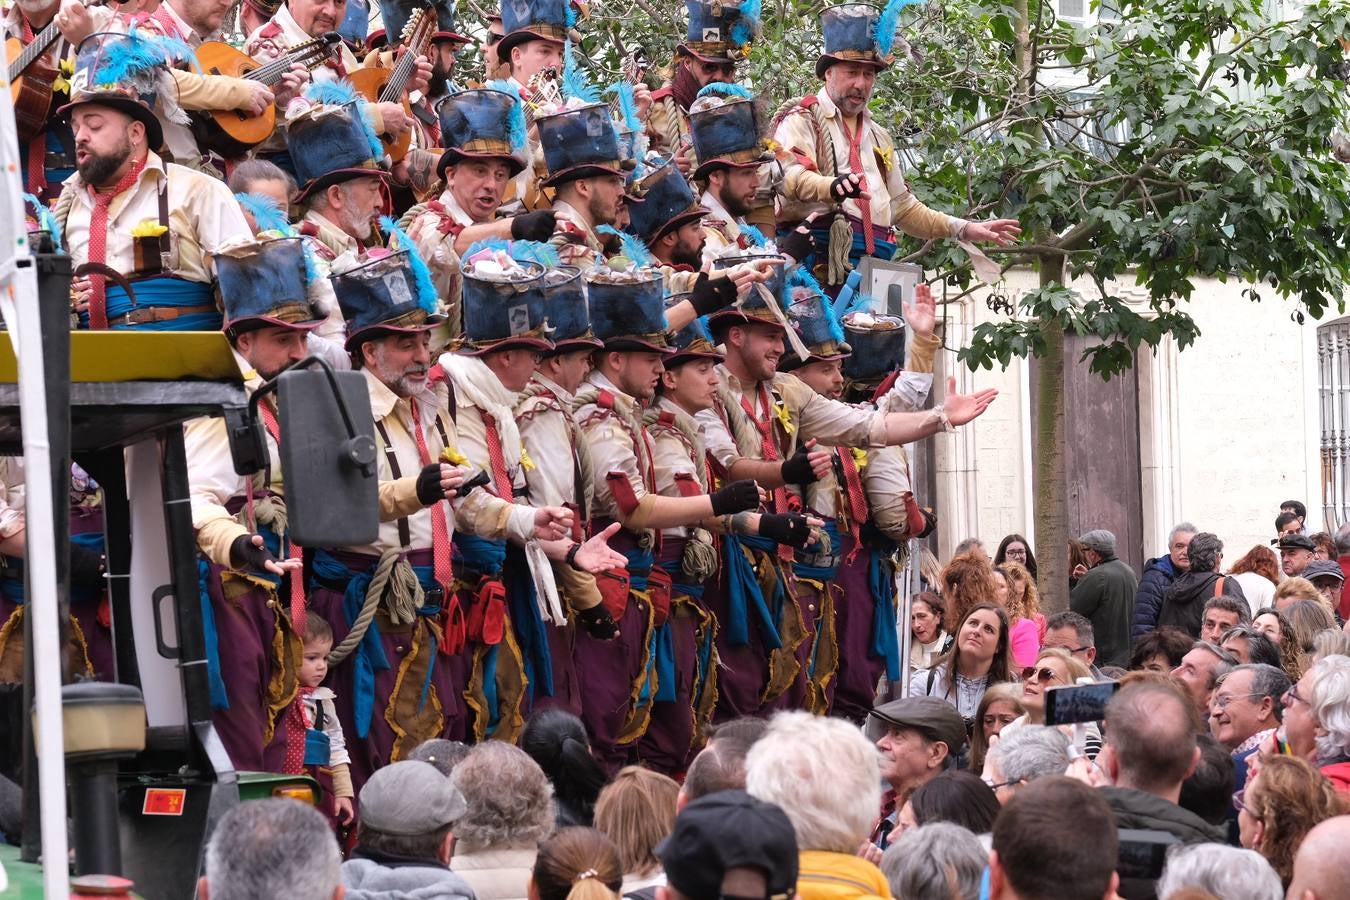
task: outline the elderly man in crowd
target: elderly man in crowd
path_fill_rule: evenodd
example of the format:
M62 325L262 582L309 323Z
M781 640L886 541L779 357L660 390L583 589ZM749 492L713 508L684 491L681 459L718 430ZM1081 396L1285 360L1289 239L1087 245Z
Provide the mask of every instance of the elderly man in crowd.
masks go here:
M1210 698L1218 679L1239 663L1231 653L1211 643L1197 641L1171 673L1171 677L1188 694L1201 726L1208 719Z
M993 900L1053 897L1057 900L1112 900L1119 882L1115 872L1118 848L1117 832L1111 809L1096 791L1066 777L1044 778L1019 793L1002 811L995 823L989 857L988 896Z
M289 799L274 798L241 803L225 814L216 826L206 851L205 872L198 884L197 895L201 900L255 900L259 898L305 898L342 900L341 854L330 823L312 806Z
M1038 778L1063 774L1070 763L1069 751L1070 739L1055 727L1027 725L1009 732L991 746L986 757L983 779L994 791L1000 803L1007 804L1022 787Z
M1097 650L1092 622L1084 616L1069 609L1050 616L1047 620L1041 648L1057 648L1065 651L1088 667L1094 679L1104 680L1100 670L1096 665Z
M404 760L379 768L364 785L359 795L360 821L357 846L350 859L341 866L347 900L386 900L391 897L434 897L443 900L475 900L474 890L461 877L451 871L449 864L456 842L450 826L465 813L467 806L461 794L441 772L428 763Z
M1350 880L1345 877L1344 849L1350 845L1350 814L1325 820L1308 832L1298 850L1294 863L1294 874L1286 896L1290 900L1350 900Z
M1128 666L1130 652L1130 625L1137 585L1137 580L1133 570L1116 556L1115 535L1109 531L1098 529L1086 533L1079 538L1088 559L1089 570L1072 589L1070 596L1070 609L1091 620L1101 665Z
M1210 704L1211 731L1216 739L1231 751L1236 767L1236 784L1239 789L1245 784L1249 759L1279 725L1282 708L1281 699L1290 688L1289 677L1281 669L1265 664L1244 664L1236 667L1218 680Z
M680 810L693 801L714 793L731 790L743 790L745 786L745 759L754 743L762 737L767 727L767 720L755 717L742 717L715 726L707 743L689 765L677 799L677 806Z
M1168 554L1146 561L1143 575L1139 582L1135 600L1131 631L1135 639L1157 627L1158 616L1162 608L1163 596L1169 586L1189 568L1188 547L1198 529L1189 522L1181 522L1174 527L1169 536Z
M906 900L949 900L953 897L979 897L988 856L979 838L967 829L949 822L935 822L909 829L883 854L880 866L887 878L894 896Z
M801 900L837 900L844 896L889 896L887 882L875 864L857 854L868 838L881 798L881 777L876 750L854 726L844 721L795 711L776 714L764 736L751 749L746 761L747 791L753 796L781 807L793 824L800 853L797 892Z
M1223 558L1223 542L1215 535L1204 531L1193 537L1188 548L1189 570L1177 578L1164 593L1163 602L1157 621L1157 627L1176 627L1195 637L1203 639L1202 632L1208 601L1221 595L1227 595L1247 606L1245 596L1237 579L1223 576L1220 572ZM1220 620L1229 621L1221 615Z
M873 737L882 759L882 778L889 786L881 810L881 818L872 835L874 843L885 850L888 835L895 825L898 813L913 792L945 770L955 766L966 745L966 733L964 721L951 704L937 698L911 697L892 701L875 708L868 723L869 737Z

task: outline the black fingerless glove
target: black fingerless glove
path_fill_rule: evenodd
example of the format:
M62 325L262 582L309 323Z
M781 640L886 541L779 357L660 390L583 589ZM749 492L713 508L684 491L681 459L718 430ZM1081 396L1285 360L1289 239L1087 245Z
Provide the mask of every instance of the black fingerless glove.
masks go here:
M830 196L837 201L860 197L862 193L861 181L855 175L840 175L833 180L830 189Z
M420 503L424 506L430 506L441 500L446 499L445 492L441 486L441 464L433 463L423 467L416 480L416 495Z
M797 451L788 459L782 462L780 472L785 483L801 485L815 483L818 479L810 464L807 449L803 447L798 447Z
M814 242L810 233L795 229L787 234L777 239L777 247L779 251L786 254L799 263L812 253L814 249Z
M265 546L261 547L255 546L253 542L254 534L245 534L235 538L231 545L229 555L232 568L241 570L246 569L263 572L267 562L274 562L275 559Z
M618 637L620 633L619 626L602 602L593 607L577 611L575 615L576 620L591 637L600 640L612 640Z
M511 235L514 240L547 241L555 231L556 219L554 211L550 209L546 209L517 215L511 219Z
M723 309L735 302L737 294L736 285L730 277L711 278L707 273L701 273L692 290L689 299L699 317Z
M758 489L753 480L741 480L732 483L710 494L713 516L719 516L757 509L760 504Z
M804 516L797 514L761 514L759 521L759 536L799 549L806 545L810 536L810 529Z
M937 526L938 520L934 511L924 508L921 512L926 524L924 528L915 536L921 539L926 538L933 533Z
M104 562L103 555L85 546L72 542L70 549L70 579L71 585L93 590L101 589L103 584Z

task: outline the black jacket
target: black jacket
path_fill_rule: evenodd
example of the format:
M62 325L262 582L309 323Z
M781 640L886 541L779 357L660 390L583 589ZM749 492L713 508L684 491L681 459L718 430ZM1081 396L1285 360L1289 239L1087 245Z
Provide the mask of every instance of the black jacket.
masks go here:
M1187 572L1176 578L1163 594L1163 603L1157 621L1157 627L1171 626L1185 630L1194 638L1199 638L1203 617L1203 610L1208 600L1215 596L1215 583L1221 576L1219 572ZM1225 577L1221 594L1245 601L1245 596L1239 583L1235 578Z
M1113 787L1100 788L1115 816L1118 828L1160 831L1172 835L1182 844L1209 843L1225 843L1227 833L1223 827L1209 824L1193 813L1160 797L1133 789ZM1118 893L1126 900L1155 900L1154 880L1141 878L1122 878Z

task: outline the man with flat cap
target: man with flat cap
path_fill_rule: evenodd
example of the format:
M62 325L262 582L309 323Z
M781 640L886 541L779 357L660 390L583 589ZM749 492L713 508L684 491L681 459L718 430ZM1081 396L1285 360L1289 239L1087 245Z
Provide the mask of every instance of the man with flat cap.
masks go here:
M795 895L799 866L797 841L791 821L779 806L756 799L742 790L727 790L704 796L689 803L676 818L671 834L654 848L666 875L666 885L656 887L655 900L718 900L723 897L789 899Z
M948 769L954 768L967 743L967 732L964 720L952 705L938 698L912 697L891 701L873 709L867 725L868 736L874 739L882 757L882 777L890 786L884 796L880 819L873 833L873 842L884 849L900 810L915 790Z
M437 768L425 762L405 760L380 768L363 787L359 796L361 812L357 846L349 860L342 865L342 877L348 900L370 900L391 897L435 897L441 900L474 900L474 890L449 868L455 841L451 827L468 809L463 796Z
M1113 532L1096 528L1078 538L1087 558L1089 570L1071 590L1070 606L1073 611L1088 618L1092 624L1098 650L1098 664L1104 666L1127 666L1130 654L1130 625L1137 588L1137 579L1133 570L1116 556L1116 541Z

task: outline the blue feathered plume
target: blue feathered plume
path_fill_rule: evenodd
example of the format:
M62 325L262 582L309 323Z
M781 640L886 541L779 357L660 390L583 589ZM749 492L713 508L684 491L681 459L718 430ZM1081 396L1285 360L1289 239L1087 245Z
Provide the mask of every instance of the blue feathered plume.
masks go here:
M33 207L40 231L44 230L49 232L54 246L58 252L62 252L62 234L60 224L49 207L33 194L24 192L23 196L25 203Z
M595 229L598 233L616 236L619 238L622 250L622 255L629 259L635 266L643 268L656 267L660 265L642 240L633 235L619 231L608 225L600 225Z
M234 195L239 204L255 219L258 231L275 231L289 236L295 233L285 214L273 198L258 194L240 192Z
M91 73L90 82L97 85L109 85L135 81L149 70L168 64L171 60L188 60L196 58L192 47L182 40L162 35L145 34L134 26L122 40L109 40L104 46L101 60L95 72Z
M746 237L749 243L758 248L764 248L767 244L767 239L763 233L755 226L747 224L743 224L739 226L741 234Z
M584 103L597 103L600 99L599 92L588 80L577 64L576 55L570 39L565 42L564 53L564 68L561 81L561 88L564 98L578 100Z
M383 215L380 220L381 227L397 241L397 251L407 250L409 263L413 271L417 290L419 306L429 314L434 314L437 309L437 294L428 268L410 237L401 229L393 218Z
M486 88L507 94L513 98L513 102L509 116L509 142L513 150L525 148L527 141L527 127L523 105L520 99L519 91L508 80L494 80L487 83Z
M906 7L920 2L920 0L888 0L875 25L874 38L880 55L885 56L890 54L898 26L900 13Z
M577 10L572 0L564 0L565 10L565 22L566 28L570 31L575 27L577 19Z
M349 81L342 80L327 82L311 82L304 92L304 97L312 103L325 105L340 106L354 103L354 113L370 146L372 158L378 160L384 157L386 152L373 127L368 104L356 91Z
M878 310L878 305L875 299L870 295L859 292L855 294L848 306L842 315L847 315L851 313L862 312L874 313Z
M731 42L739 47L752 43L759 30L762 13L762 0L743 0L738 7L740 17L733 23L730 33Z
M634 86L626 81L619 81L607 88L605 94L613 93L617 95L618 103L624 126L629 131L635 133L641 133L644 129L641 121L638 116L636 108Z
M470 245L467 251L461 255L461 259L466 259L484 250L510 252L511 242L507 240L498 238L488 238L479 240Z
M533 262L542 266L546 269L555 268L561 265L561 261L557 249L547 243L522 240L515 240L510 243L509 252L512 258L518 262L525 263Z
M753 100L754 95L750 90L739 84L717 82L713 82L700 89L695 97L700 98L711 95L715 95L735 99Z

